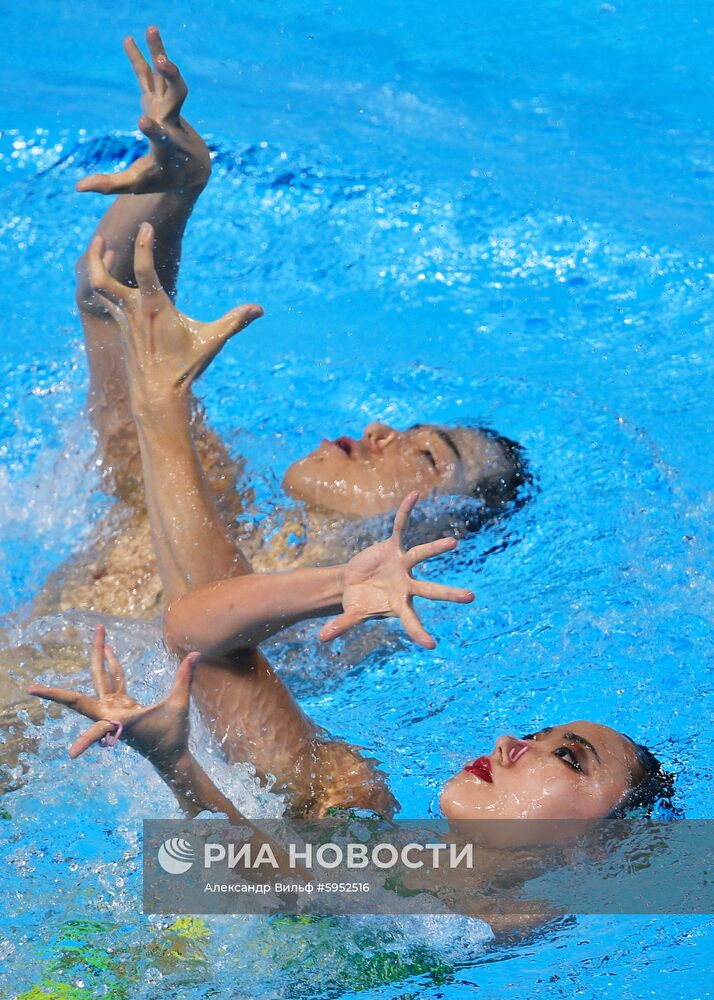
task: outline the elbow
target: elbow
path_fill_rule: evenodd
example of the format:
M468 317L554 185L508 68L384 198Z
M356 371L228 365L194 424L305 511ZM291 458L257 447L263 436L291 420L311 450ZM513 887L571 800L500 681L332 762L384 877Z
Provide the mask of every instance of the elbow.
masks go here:
M168 605L164 613L163 624L163 633L164 641L171 651L181 656L189 652L197 651L203 654L207 651L196 644L196 638L193 633L193 629L189 628L190 618L186 613L183 600L179 598Z
M217 658L224 652L216 642L210 627L206 622L206 608L192 600L192 595L183 595L170 602L165 609L163 620L163 637L168 649L182 657L191 652L199 652L202 657Z

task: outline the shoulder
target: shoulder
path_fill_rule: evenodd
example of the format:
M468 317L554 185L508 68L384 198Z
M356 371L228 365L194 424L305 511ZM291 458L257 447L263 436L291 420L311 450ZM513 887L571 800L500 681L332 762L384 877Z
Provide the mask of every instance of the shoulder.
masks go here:
M389 788L386 774L377 767L377 761L362 755L356 747L340 741L326 741L318 749L320 778L315 793L313 811L320 816L325 816L335 811L354 810L366 810L380 817L390 819L399 808L399 804Z

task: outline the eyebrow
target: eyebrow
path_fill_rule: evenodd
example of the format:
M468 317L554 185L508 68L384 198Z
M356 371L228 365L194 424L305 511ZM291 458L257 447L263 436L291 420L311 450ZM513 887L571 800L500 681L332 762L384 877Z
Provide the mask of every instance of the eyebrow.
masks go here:
M458 461L461 461L461 453L450 434L446 431L438 428L436 428L436 433L451 449L454 453Z
M459 462L462 460L461 452L452 437L447 431L435 427L434 430L437 435L442 439L453 452ZM417 422L407 429L412 430L420 429L426 425Z
M594 746L585 738L577 734L570 732L564 732L564 739L582 746L590 751L594 756L599 763L601 761L598 753Z

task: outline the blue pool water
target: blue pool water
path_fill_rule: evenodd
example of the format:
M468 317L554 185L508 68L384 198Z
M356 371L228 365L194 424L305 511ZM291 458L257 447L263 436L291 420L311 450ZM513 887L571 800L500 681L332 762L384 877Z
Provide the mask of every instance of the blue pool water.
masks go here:
M536 481L531 501L427 571L475 589L474 605L424 611L441 642L433 655L404 644L396 628L383 626L366 654L276 642L275 657L311 715L338 735L370 748L383 762L407 817L427 815L446 776L498 736L584 715L613 725L646 742L678 775L678 803L690 817L711 816L712 539L711 494L714 292L714 108L710 58L714 13L707 5L564 3L319 3L176 5L160 0L151 11L192 88L185 113L213 142L214 174L187 231L180 294L185 311L207 318L244 299L262 302L267 312L215 365L202 388L209 415L258 484L256 518L274 505L283 468L323 436L358 432L371 419L484 423L523 443ZM476 921L399 920L281 929L256 919L209 920L203 962L167 958L170 921L139 915L141 816L174 814L170 797L145 764L128 753L71 764L63 752L78 723L62 716L42 728L38 753L27 757L22 787L2 799L4 921L0 927L0 961L11 997L53 978L93 996L119 996L123 976L130 996L213 997L393 996L704 997L711 995L714 925L704 917L580 917L504 949ZM136 95L119 46L123 33L143 31L133 5L84 2L3 11L7 56L0 71L0 309L4 318L0 388L0 597L5 655L11 666L56 657L58 627L70 623L77 671L95 618L79 612L32 622L24 609L48 573L85 542L108 503L98 490L89 432L79 414L87 377L73 298L72 267L104 205L100 197L73 193L77 178L136 155ZM139 697L164 691L169 674L154 624L108 622ZM255 815L279 815L281 802L204 752L204 759L238 803ZM370 962L377 938L392 959Z

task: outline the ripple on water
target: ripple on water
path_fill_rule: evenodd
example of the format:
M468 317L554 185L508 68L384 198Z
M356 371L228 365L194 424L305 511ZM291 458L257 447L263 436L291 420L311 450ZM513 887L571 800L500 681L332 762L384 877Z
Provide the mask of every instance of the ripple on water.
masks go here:
M408 647L393 626L374 626L331 650L318 649L307 627L273 644L286 676L319 722L374 752L390 772L406 815L425 815L445 778L474 752L490 749L494 736L585 715L610 723L644 741L680 772L679 791L689 816L707 814L711 748L706 732L711 622L711 505L704 449L710 430L713 260L672 247L640 244L614 225L512 203L491 176L453 178L355 165L326 147L279 148L263 143L236 150L214 141L214 178L196 211L187 240L181 298L190 313L210 317L243 296L265 302L272 314L228 350L204 386L207 409L256 484L254 519L276 511L283 468L326 434L358 433L371 418L406 426L419 420L486 424L523 443L534 480L527 502L462 542L459 553L424 570L476 590L473 606L423 609L441 644L433 656ZM9 892L24 898L15 939L0 939L0 951L18 988L27 988L27 947L51 962L70 963L73 940L103 958L113 975L130 975L132 996L154 996L158 981L180 993L186 982L257 982L252 995L299 996L370 987L378 995L380 976L432 975L431 982L458 983L457 966L476 961L489 936L483 925L461 921L317 922L303 926L247 919L177 928L137 914L140 851L137 826L145 812L172 814L173 803L156 776L127 750L72 764L63 755L78 722L65 715L34 731L40 747L15 766L21 787L7 798L3 859ZM5 135L0 140L0 269L18 275L15 287L0 286L0 308L16 335L7 346L0 399L0 582L8 610L6 642L17 674L59 664L58 632L77 681L95 617L75 614L27 622L22 607L52 567L84 544L108 502L99 491L90 435L76 417L85 390L84 363L71 301L72 266L103 203L87 197L80 215L72 188L77 176L134 159L140 148L134 136ZM166 690L171 672L155 625L106 622L139 697L153 698ZM203 761L220 784L252 815L280 815L281 798L258 788L249 769L228 769L209 750L196 723ZM538 944L554 965L585 933L600 941L602 921L563 926ZM653 921L641 921L623 936L617 961L629 961L641 934L663 962L674 954ZM205 955L191 972L166 955L179 946ZM694 939L698 928L678 917L668 941ZM573 958L563 980L571 986L585 973ZM487 985L495 963L476 966ZM130 957L129 970L118 972L118 953ZM92 966L84 952L81 976Z

